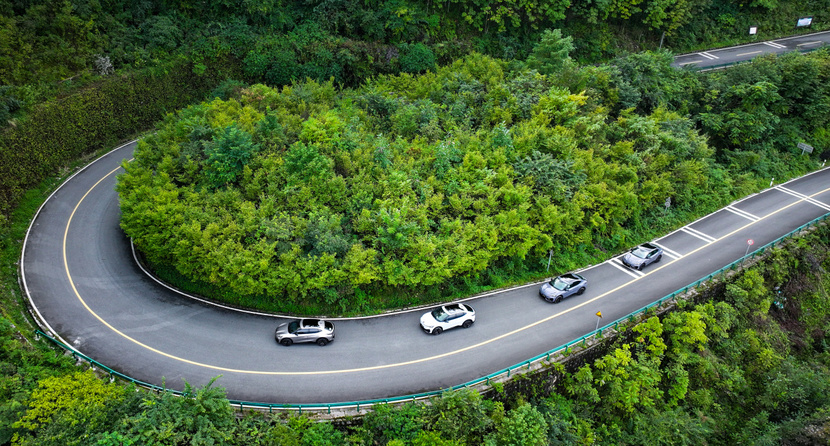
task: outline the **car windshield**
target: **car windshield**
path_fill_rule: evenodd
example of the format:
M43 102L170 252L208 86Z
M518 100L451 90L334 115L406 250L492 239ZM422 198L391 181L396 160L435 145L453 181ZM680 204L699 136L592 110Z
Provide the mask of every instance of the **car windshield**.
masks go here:
M632 251L633 255L639 258L644 259L645 259L647 255L650 251L649 249L643 247L639 247Z
M433 310L431 313L434 319L440 322L442 322L446 321L449 315L444 311L440 308Z
M570 283L563 280L559 277L557 277L552 281L550 282L551 286L560 291L566 290L569 284Z
M288 332L290 333L294 333L298 330L299 326L299 321L293 321L289 323L288 328Z

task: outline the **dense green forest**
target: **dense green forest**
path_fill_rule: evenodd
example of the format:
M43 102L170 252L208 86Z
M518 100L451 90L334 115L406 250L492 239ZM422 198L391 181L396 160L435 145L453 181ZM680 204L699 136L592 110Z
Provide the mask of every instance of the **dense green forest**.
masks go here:
M17 0L0 2L0 127L11 127L0 133L0 224L7 218L24 192L71 161L136 135L169 113L201 99L208 94L222 96L227 86L213 91L224 79L278 86L310 78L323 83L333 78L336 86L358 87L367 79L383 74L414 73L448 64L472 51L506 60L525 60L546 29L560 29L574 41L573 58L583 63L596 63L628 52L661 47L677 52L775 37L812 30L793 26L798 17L813 16L813 30L828 28L829 0L726 2L703 0L560 1L556 2L501 0L496 2L464 1L370 0L359 2L340 0L190 2L91 0ZM750 36L747 32L749 25L758 26L758 35Z
M452 290L459 282L494 287L545 275L549 249L553 252L551 269L564 271L609 257L640 241L766 186L772 178L788 178L815 168L820 153L830 147L826 128L830 103L830 52L767 58L720 73L703 75L671 69L669 53L642 53L597 66L577 66L567 56L570 39L549 31L524 64L510 63L475 53L428 74L379 76L360 88L337 90L331 83L303 82L277 89L257 85L240 91L236 98L206 102L169 117L141 142L119 183L123 228L152 264L174 266L177 273L206 286L212 296L236 304L283 312L316 302L312 310L351 314L440 300L468 289ZM795 144L806 139L817 147L813 157L801 155ZM662 206L668 197L673 204L669 212Z
M4 348L0 360L5 370L20 370L20 375L6 375L1 386L5 402L0 408L0 441L20 445L182 445L186 444L265 445L522 445L733 445L738 444L817 445L830 443L830 299L826 291L830 285L830 228L824 226L772 251L767 258L704 294L713 299L681 303L677 311L645 320L609 346L606 354L591 362L573 365L571 373L556 364L559 379L551 392L545 383L519 377L519 386L498 387L489 399L468 390L447 393L427 404L381 405L359 419L316 422L307 416L274 416L252 413L238 419L225 398L220 380L204 388L188 390L186 397L135 391L132 387L97 379L91 371L69 371L57 376L42 376L32 394L20 391L25 372L62 362L68 370L65 357L28 353L44 344L27 348L15 339L15 330L6 323L0 326Z

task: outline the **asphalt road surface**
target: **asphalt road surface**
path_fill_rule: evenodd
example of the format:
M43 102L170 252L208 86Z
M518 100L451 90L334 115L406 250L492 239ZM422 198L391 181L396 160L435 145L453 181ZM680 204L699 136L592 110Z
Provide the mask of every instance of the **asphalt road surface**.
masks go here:
M774 40L718 49L687 54L676 56L672 66L679 67L692 67L702 70L716 68L737 63L749 61L758 56L771 53L779 54L791 51L808 51L817 49L830 43L830 31L783 38Z
M119 206L114 186L121 162L131 157L135 143L113 150L68 180L47 200L33 222L25 242L21 270L24 287L45 328L81 352L114 369L142 381L181 390L185 380L196 387L206 384L214 376L223 375L216 383L226 388L229 399L270 403L333 403L406 395L458 385L524 361L592 331L597 323L595 313L601 310L605 321L613 321L714 271L744 255L750 238L757 248L830 210L830 170L822 170L747 198L655 241L666 250L662 261L639 272L622 267L619 257L581 271L588 280L587 292L553 305L540 300L536 283L467 301L477 310L477 322L469 329L455 329L433 337L419 330L420 309L387 316L336 321L336 340L324 348L311 344L283 347L274 342L274 328L286 318L223 309L177 294L144 274L134 261L129 242L119 227Z

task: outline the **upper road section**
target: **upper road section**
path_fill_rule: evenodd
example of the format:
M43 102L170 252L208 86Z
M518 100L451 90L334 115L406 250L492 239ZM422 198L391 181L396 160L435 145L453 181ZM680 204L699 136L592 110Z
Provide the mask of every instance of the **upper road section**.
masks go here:
M748 61L760 55L772 53L779 54L791 51L807 51L814 50L830 43L830 31L826 31L812 34L783 38L775 40L686 54L677 56L672 66L679 67L693 66L702 70L711 69L742 62Z

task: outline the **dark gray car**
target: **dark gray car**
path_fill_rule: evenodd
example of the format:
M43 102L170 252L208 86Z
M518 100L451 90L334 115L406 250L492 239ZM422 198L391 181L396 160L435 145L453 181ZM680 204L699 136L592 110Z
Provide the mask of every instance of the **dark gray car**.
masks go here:
M540 295L548 302L557 303L561 302L563 299L572 295L581 295L586 289L587 280L581 275L574 273L569 273L557 277L548 282L544 283L539 290Z
M297 343L313 342L321 346L325 346L330 342L334 340L335 335L334 330L334 326L331 322L315 319L299 319L284 323L279 325L275 332L275 340L282 345L287 346Z
M639 270L652 263L656 263L660 261L664 250L650 243L645 243L633 249L623 257L622 262L625 266Z

